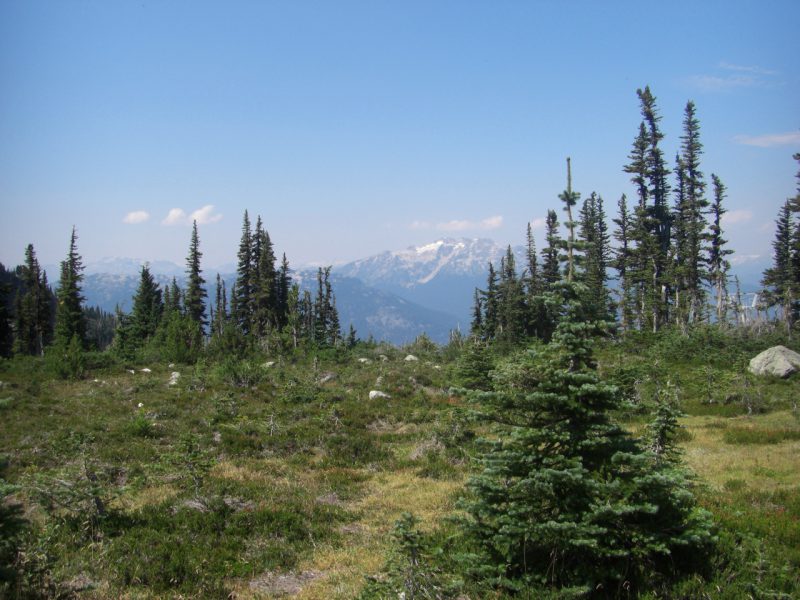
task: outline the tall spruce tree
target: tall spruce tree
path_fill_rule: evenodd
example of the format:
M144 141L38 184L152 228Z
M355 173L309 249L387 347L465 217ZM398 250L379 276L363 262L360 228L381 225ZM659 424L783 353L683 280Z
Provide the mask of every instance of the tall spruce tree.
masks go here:
M133 300L133 304L129 322L131 331L130 337L137 346L141 346L154 335L160 323L164 309L161 291L149 269L149 265L144 264L141 269L139 286Z
M47 284L46 275L40 268L33 245L29 244L25 251L25 263L16 270L21 284L15 299L15 352L32 355L41 355L45 346L53 339L53 325L51 317L51 310L52 294Z
M254 263L253 252L253 239L248 212L246 209L243 216L242 233L237 257L238 257L236 285L236 293L232 295L232 303L235 308L231 313L234 320L244 334L249 333L251 322L252 292Z
M77 233L73 225L67 258L61 264L59 287L56 292L57 304L55 332L55 343L66 347L72 344L86 349L87 343L87 325L83 309L84 298L81 292L81 283L83 279L83 264L77 249ZM72 342L74 337L77 342Z
M706 258L703 251L704 242L706 238L706 226L705 213L709 205L704 195L706 186L703 173L700 169L700 157L702 153L702 145L699 139L699 124L694 103L690 100L685 107L683 126L683 134L681 138L681 161L684 172L684 207L685 254L681 258L685 263L685 278L684 283L688 297L689 311L689 321L702 319L705 303L705 290L702 283L706 277Z
M589 319L605 321L611 319L611 304L610 295L607 285L607 267L610 261L610 238L608 232L604 207L602 198L594 192L585 200L580 210L579 233L579 241L583 254L581 269L578 275L578 279L585 287L583 303Z
M577 227L577 223L573 218L572 209L577 203L580 197L579 193L572 190L571 162L569 157L567 157L567 188L559 195L559 199L564 203L564 210L567 214L567 219L564 224L566 226L568 233L567 239L563 241L563 246L566 251L566 266L565 273L567 282L574 281L576 271L578 258L575 253L580 249L578 243L575 232Z
M206 282L201 273L201 262L202 254L199 248L199 241L196 221L193 221L193 226L187 263L187 286L184 298L184 309L187 316L199 325L201 331L203 333L207 324L206 309L207 292L204 286Z
M628 209L626 196L623 194L618 202L618 218L613 220L617 227L614 236L617 243L612 264L613 268L617 271L618 287L618 311L620 319L620 324L623 331L630 331L634 326L634 317L636 306L632 277L633 257L631 234L631 215Z
M712 179L714 195L711 207L711 218L708 253L708 281L715 291L716 307L716 318L718 323L726 322L727 288L727 278L731 263L725 258L734 252L726 248L727 240L724 239L721 225L722 217L727 210L723 206L726 190L725 186L717 175L712 174Z
M547 245L542 251L542 277L545 287L558 282L561 278L561 274L559 264L559 249L561 245L561 239L558 230L559 225L556 212L552 210L548 210L546 221L546 239Z
M11 294L11 285L4 281L0 281L0 358L7 358L12 355L14 340L13 329L11 323L11 317L9 309L9 305Z
M257 230L255 234L256 243L254 248L255 272L253 291L253 330L258 336L263 336L277 325L277 274L275 266L275 256L272 242L268 234L261 224L259 216Z

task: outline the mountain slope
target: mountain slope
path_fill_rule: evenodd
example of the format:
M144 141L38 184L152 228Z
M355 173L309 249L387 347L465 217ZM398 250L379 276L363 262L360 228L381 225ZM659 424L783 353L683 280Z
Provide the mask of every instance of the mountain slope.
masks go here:
M451 314L464 330L469 326L474 289L485 287L489 261L498 266L507 249L488 239L459 239L445 238L429 244L398 251L389 251L335 268L334 272L342 276L359 278L369 285L398 295L406 299L431 309ZM523 265L524 249L517 247L513 249L519 271Z

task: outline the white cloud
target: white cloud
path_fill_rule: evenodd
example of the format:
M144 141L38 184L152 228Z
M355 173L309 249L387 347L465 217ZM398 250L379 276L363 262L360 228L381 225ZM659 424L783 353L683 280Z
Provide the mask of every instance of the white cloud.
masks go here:
M214 205L206 205L196 210L189 215L181 208L172 208L162 222L162 225L190 225L194 220L199 225L215 223L222 219L222 214L214 214Z
M722 219L725 225L729 225L746 222L752 219L753 215L752 211L744 209L739 209L733 210L727 212L722 215Z
M466 220L453 220L434 224L428 221L415 220L409 225L409 229L418 230L433 229L445 232L454 232L474 230L492 230L502 227L504 219L502 215L494 215L478 221Z
M199 224L205 224L216 223L222 219L222 214L213 214L214 205L206 205L201 208L194 211L190 216L189 221L195 221Z
M475 223L467 220L453 220L451 221L437 224L436 228L441 231L462 231L476 228Z
M761 255L757 254L741 255L743 254L734 254L730 260L731 264L735 266L759 261L762 257Z
M412 222L409 227L415 230L428 229L432 228L432 223L425 221L417 221Z
M741 135L734 136L734 141L740 144L761 147L765 148L770 147L786 145L800 144L800 131L774 134L767 134L755 136Z
M764 233L770 232L774 230L775 226L776 225L772 222L762 223L758 228L758 231Z
M719 68L731 71L753 73L761 75L777 75L779 72L772 70L763 68L758 66L742 65L733 64L723 61L718 64Z
M150 214L147 212L142 210L129 212L124 218L123 222L127 224L140 224L146 222L150 218Z
M480 226L481 229L496 229L502 226L503 222L503 218L500 214L495 216L489 217L481 221Z
M531 228L534 230L542 229L545 227L546 223L546 219L544 218L536 218L531 221L530 222Z
M695 75L688 78L688 84L703 92L717 92L743 88L760 87L774 85L780 83L775 77L779 75L777 71L753 65L741 65L724 62L719 62L716 68L719 72L709 74Z
M694 87L700 90L709 92L756 86L762 83L761 79L748 75L728 75L724 76L704 75L696 75L689 78L689 83Z
M187 216L184 210L180 208L171 208L168 214L162 222L162 225L177 225L186 223Z

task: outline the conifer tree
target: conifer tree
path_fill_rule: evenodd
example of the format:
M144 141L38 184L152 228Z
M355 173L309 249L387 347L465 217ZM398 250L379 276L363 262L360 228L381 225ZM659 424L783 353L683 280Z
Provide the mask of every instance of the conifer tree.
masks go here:
M162 298L162 293L147 265L143 265L140 274L140 282L134 297L130 320L131 337L137 345L141 345L154 335L160 323L164 309Z
M472 335L478 338L482 337L484 328L483 315L483 308L480 293L480 291L476 288L474 292L472 318L470 331Z
M21 286L16 295L15 302L15 351L22 354L41 355L45 346L51 341L53 334L53 326L51 316L51 308L52 294L47 284L46 275L40 268L33 245L29 244L25 251L25 264L17 269L17 273L20 280Z
M705 212L709 204L704 195L705 189L704 175L700 169L700 157L702 153L702 145L699 139L699 124L694 103L690 101L686 104L683 125L684 132L681 138L681 161L684 171L685 205L684 224L686 251L684 255L686 276L685 285L689 300L689 313L695 319L701 318L705 303L705 293L702 282L706 277L703 243L706 238Z
M542 267L542 275L543 283L548 286L558 282L561 278L559 263L559 248L561 245L561 239L558 232L559 223L556 212L552 210L548 210L546 222L546 239L547 245L542 251L543 264Z
M233 318L244 334L249 333L251 322L252 292L254 264L253 249L253 237L251 231L251 226L247 210L245 210L243 220L241 241L239 246L236 285L236 293L232 295L232 302L236 309L232 311Z
M84 299L81 292L81 283L83 279L83 268L82 261L77 249L77 235L75 227L73 227L70 240L70 244L67 257L61 264L59 287L56 293L57 303L55 334L55 342L66 347L72 343L74 337L78 346L85 349L87 344L86 331L87 325L83 310Z
M277 323L279 328L285 327L287 323L290 309L289 304L289 298L292 282L291 272L287 258L285 253L283 253L280 269L278 275L276 311L277 315Z
M712 174L712 180L714 192L714 196L711 208L711 215L710 236L708 254L708 262L709 268L708 279L715 291L716 301L716 314L717 322L721 323L726 321L725 307L727 302L727 275L730 265L726 257L734 252L725 248L727 241L723 237L723 232L721 226L722 216L727 210L721 205L725 196L726 188L717 175Z
M7 358L11 356L14 343L13 329L11 325L10 311L8 310L8 306L11 294L11 285L3 281L0 281L0 358Z
M257 230L255 234L256 243L254 257L256 261L255 274L255 284L253 288L253 312L252 316L254 333L263 337L269 330L277 325L277 275L275 267L275 257L272 243L266 230L260 225L261 221L259 216Z
M709 515L697 507L681 471L658 462L653 455L611 418L610 413L623 405L617 389L598 380L589 341L603 326L577 320L585 310L579 306L579 284L565 283L554 287L565 313L549 346L495 369L495 392L470 395L484 423L493 425L492 438L484 441L483 470L468 483L473 495L464 505L469 516L463 526L478 549L471 559L474 575L513 590L552 588L569 596L613 591L625 582L635 593L658 575L701 564L712 539Z
M580 248L583 250L582 267L577 279L585 285L583 304L587 312L587 317L591 320L608 320L612 317L610 311L611 305L609 291L607 287L607 267L610 260L610 240L607 229L606 218L602 198L594 192L582 204L580 214L579 237Z
M501 260L500 278L497 291L498 319L498 333L507 341L516 342L521 340L526 327L525 318L524 290L516 272L516 261L510 244L505 255Z
M569 156L567 159L567 188L559 195L559 199L564 203L564 210L567 214L567 221L563 224L567 227L568 237L562 244L566 251L566 260L567 264L565 272L567 282L575 281L576 265L578 259L575 253L579 248L576 238L575 232L577 227L577 223L573 218L572 209L577 203L580 197L579 193L572 190L571 164Z
M490 261L487 279L487 288L483 293L483 304L484 308L483 327L483 337L486 339L494 339L498 331L499 325L498 284L497 274L492 263Z
M187 263L187 286L184 301L185 314L200 326L200 331L203 332L207 324L206 309L207 292L204 286L206 282L202 276L200 262L202 255L199 249L199 241L196 221L193 221L193 226Z
M617 227L614 237L618 244L614 252L613 267L617 272L619 284L618 292L619 296L618 306L622 331L630 331L634 326L635 298L633 294L633 283L631 279L631 274L633 259L633 254L631 244L631 215L627 207L626 196L623 194L618 202L618 218L613 220Z
M794 294L792 276L792 248L793 226L791 204L788 199L783 205L776 221L776 232L773 244L773 265L763 273L762 285L766 288L768 304L773 305L779 304L782 308L783 317L788 326L792 326L792 306L794 302Z

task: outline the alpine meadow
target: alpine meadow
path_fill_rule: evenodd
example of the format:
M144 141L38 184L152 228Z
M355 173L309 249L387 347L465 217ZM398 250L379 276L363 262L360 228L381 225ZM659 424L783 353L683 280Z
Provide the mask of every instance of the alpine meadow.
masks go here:
M82 95L100 94L84 132L36 150L37 160L0 170L0 197L17 211L49 195L48 173L71 188L39 207L43 230L51 211L58 218L60 265L51 267L49 235L21 218L0 226L7 241L25 233L13 264L0 265L0 599L370 599L439 600L600 598L604 599L800 599L800 156L797 132L726 139L712 94L792 94L794 81L786 69L718 63L723 75L676 84L672 73L638 89L611 67L597 75L626 87L630 122L602 110L601 94L568 75L571 54L520 76L511 57L532 50L516 37L546 12L566 46L569 31L555 6L456 7L353 7L260 7L234 2L231 12L207 3L155 8L72 4L67 31L88 32L86 40L57 38L32 55L21 35L1 44L0 81L32 85L20 69L63 46L83 57L75 71L43 71L39 99L82 69L91 74ZM250 205L208 204L188 212L176 200L141 200L160 187L174 195L179 184L215 187L218 164L234 198L250 199ZM778 189L792 189L792 197L754 199L751 165L768 162L754 153L777 146L790 170ZM564 109L534 120L544 133L531 143L527 124L512 124L503 138L491 124L516 114L519 98L563 96ZM107 206L83 210L64 198L95 187L137 197L105 232L98 219ZM535 186L525 179L491 193L498 180L516 177L514 154L528 143L558 156ZM0 142L0 156L27 156L52 124L52 115ZM524 207L510 225L521 244L495 244L486 234L502 235L516 186L548 203ZM64 8L46 3L2 9L29 32ZM622 122L637 123L624 131L628 154L609 144L592 157L585 139L617 136ZM151 259L115 259L127 272L97 266L98 252L134 252ZM576 36L617 35L593 29L573 6ZM41 105L68 116L82 110L55 95ZM486 149L460 150L459 128L487 143ZM612 199L590 189L609 189L607 159L622 183ZM475 73L506 88L458 88ZM231 85L253 73L275 83L267 88ZM724 148L746 145L752 162L735 163ZM384 11L394 16L373 32L361 20ZM11 132L15 99L0 114L0 130ZM176 238L186 259L174 270L169 249ZM397 234L421 244L389 253ZM406 207L421 215L409 226L397 226ZM524 79L560 82L531 92ZM472 161L505 163L481 175ZM96 143L102 150L81 168L81 158ZM432 191L420 201L401 199L425 187ZM757 263L758 236L771 255ZM445 206L464 208L458 219L445 216ZM189 101L176 90L184 85L198 93ZM787 22L797 9L776 3ZM671 89L669 103L656 94L661 84ZM569 109L579 94L587 114ZM453 162L435 158L447 143ZM162 57L169 76L152 75ZM274 194L268 201L249 173ZM191 34L172 27L185 16ZM222 97L230 111L209 110ZM117 105L118 93L140 104ZM180 96L180 110L161 112Z

